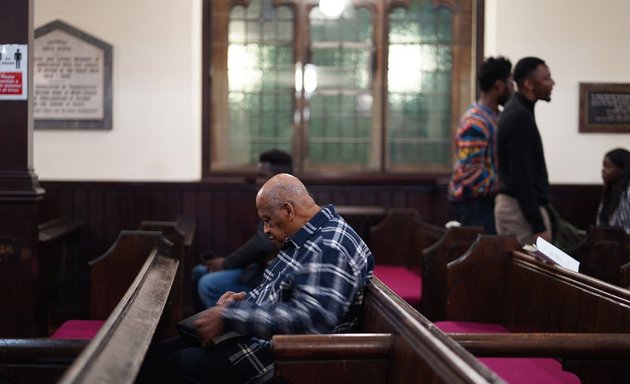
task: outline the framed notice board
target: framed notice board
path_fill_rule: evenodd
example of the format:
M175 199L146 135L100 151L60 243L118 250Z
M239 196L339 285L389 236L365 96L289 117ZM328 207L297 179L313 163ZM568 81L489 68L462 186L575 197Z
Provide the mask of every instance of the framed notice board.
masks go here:
M630 133L630 84L626 83L579 83L580 92L579 113L579 132L616 133Z

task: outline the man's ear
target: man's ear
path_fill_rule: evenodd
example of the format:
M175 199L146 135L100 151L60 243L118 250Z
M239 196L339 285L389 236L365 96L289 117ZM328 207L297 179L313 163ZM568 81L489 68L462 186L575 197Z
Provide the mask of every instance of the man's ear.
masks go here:
M285 212L289 221L293 221L293 220L295 217L295 210L293 206L290 202L284 202L282 205L281 209Z
M530 91L534 89L534 81L530 78L528 78L523 80L523 86L525 89Z
M506 86L506 84L504 80L499 79L494 82L493 87L498 95L503 93Z

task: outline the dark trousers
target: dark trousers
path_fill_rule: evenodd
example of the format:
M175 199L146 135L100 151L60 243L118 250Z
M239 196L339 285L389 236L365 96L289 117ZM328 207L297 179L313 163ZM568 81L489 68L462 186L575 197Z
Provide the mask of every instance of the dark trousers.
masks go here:
M458 221L465 226L483 226L485 234L496 234L494 212L494 199L471 199L467 201L454 203Z
M171 338L152 344L146 356L135 384L176 383L196 384L201 383L223 384L244 383L249 380L230 363L228 356L234 351L229 346L230 342L211 347L202 347L188 343L181 338Z

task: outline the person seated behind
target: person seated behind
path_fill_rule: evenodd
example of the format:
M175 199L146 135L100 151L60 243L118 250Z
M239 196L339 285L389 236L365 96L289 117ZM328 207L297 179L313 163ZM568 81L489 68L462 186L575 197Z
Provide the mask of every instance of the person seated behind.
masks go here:
M623 148L617 148L606 153L603 160L602 177L604 184L602 198L598 210L596 222L598 226L616 227L620 227L624 229L626 233L630 233L630 152Z
M262 278L262 274L268 262L275 254L277 250L263 232L261 223L258 227L256 233L237 249L225 257L214 257L214 252L208 251L202 257L206 262L193 268L192 279L197 289L198 297L197 310L201 310L215 305L220 296L227 291L246 292L257 286ZM256 183L259 188L272 176L279 173L292 173L292 156L281 150L273 149L260 153Z
M277 257L267 266L262 283L249 293L226 292L218 301L217 305L201 312L195 322L201 341L201 346L188 344L182 339L165 341L150 351L143 366L141 378L150 382L146 373L151 372L165 382L265 383L274 377L273 357L270 345L272 336L276 334L318 334L350 332L354 329L364 296L364 289L373 272L373 256L364 242L336 211L333 205L319 207L298 178L287 174L279 174L267 181L256 195L256 206L260 217L264 224L264 232L279 251ZM236 331L243 335L208 347L210 340L229 331Z

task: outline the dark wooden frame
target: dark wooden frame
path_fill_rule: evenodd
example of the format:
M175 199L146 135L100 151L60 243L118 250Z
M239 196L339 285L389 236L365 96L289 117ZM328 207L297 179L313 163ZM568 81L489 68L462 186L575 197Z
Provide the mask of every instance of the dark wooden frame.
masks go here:
M608 93L630 95L630 83L579 83L579 133L630 133L630 119L624 123L593 123L589 122L589 116L590 104L589 97L591 93Z
M37 129L83 129L112 130L112 120L113 89L112 85L113 51L113 46L74 27L60 20L55 20L36 29L35 34L36 39L56 30L60 30L81 40L103 51L103 119L78 119L56 120L50 119L34 119L34 127Z

